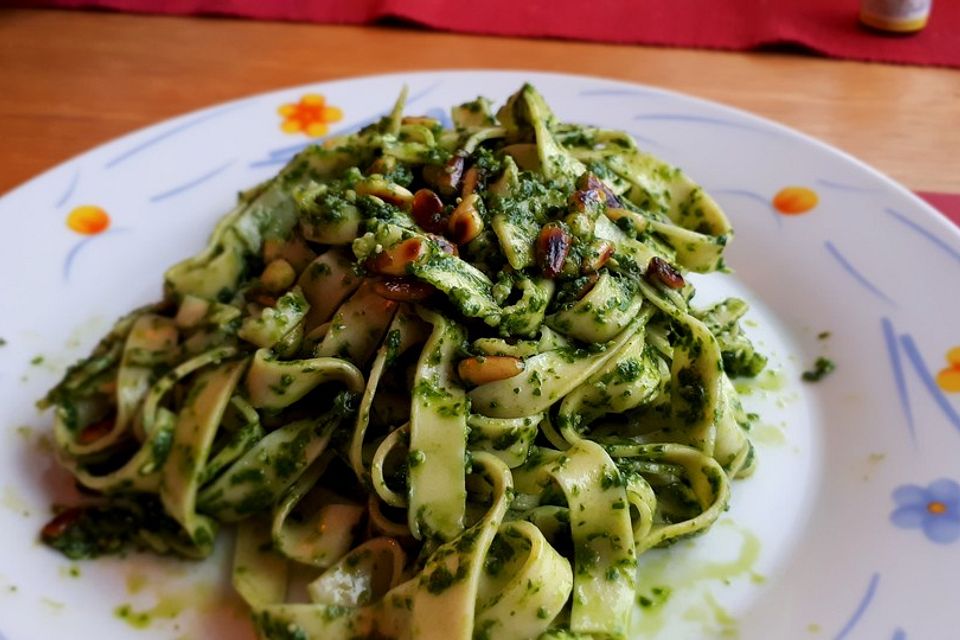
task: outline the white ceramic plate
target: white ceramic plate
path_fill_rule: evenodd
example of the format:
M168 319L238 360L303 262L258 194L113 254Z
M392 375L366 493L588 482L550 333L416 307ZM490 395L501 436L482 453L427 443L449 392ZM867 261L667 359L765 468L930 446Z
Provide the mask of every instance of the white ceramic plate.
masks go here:
M750 332L770 356L772 369L746 390L747 408L762 414L754 435L761 461L755 477L734 483L733 507L714 529L700 539L644 555L643 582L653 603L635 614L637 638L955 638L956 578L960 573L960 395L949 393L960 374L959 300L952 292L960 272L960 232L908 191L846 155L788 129L735 110L659 90L593 78L526 72L443 72L368 77L274 92L196 112L123 137L45 173L0 200L4 245L0 255L0 338L0 536L0 640L29 640L54 637L141 638L247 638L253 635L223 573L227 549L204 564L140 556L73 564L37 543L37 532L69 483L44 446L51 419L33 404L123 311L159 297L163 268L197 251L239 190L266 178L324 127L309 115L330 118L329 132L351 131L381 115L405 82L410 86L409 112L443 115L447 107L482 93L499 102L526 80L536 84L562 119L626 129L647 149L686 169L724 205L738 233L727 254L736 275L698 278L698 300L740 294L752 303ZM818 385L800 382L801 372L823 354L837 362L837 370ZM337 111L319 109L311 94L321 94ZM653 587L669 587L669 598L654 598Z

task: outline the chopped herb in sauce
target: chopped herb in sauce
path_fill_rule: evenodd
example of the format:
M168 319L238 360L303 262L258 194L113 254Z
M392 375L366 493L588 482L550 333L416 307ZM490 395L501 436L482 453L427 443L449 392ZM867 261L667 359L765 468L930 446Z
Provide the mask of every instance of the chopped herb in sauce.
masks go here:
M809 382L817 382L821 380L826 376L835 370L836 366L832 360L824 357L818 357L816 360L812 369L802 373L802 380Z

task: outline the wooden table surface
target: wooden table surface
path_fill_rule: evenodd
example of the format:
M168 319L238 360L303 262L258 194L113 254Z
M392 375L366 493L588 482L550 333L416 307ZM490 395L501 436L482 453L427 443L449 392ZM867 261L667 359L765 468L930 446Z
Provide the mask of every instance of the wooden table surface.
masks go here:
M445 68L493 68L545 70L597 75L655 85L739 107L789 125L847 151L916 190L960 191L960 73L951 70L858 63L779 53L738 53L456 35L401 28L375 28L256 22L224 19L138 16L95 12L0 10L0 194L72 156L119 135L169 117L234 98L293 85L372 73Z

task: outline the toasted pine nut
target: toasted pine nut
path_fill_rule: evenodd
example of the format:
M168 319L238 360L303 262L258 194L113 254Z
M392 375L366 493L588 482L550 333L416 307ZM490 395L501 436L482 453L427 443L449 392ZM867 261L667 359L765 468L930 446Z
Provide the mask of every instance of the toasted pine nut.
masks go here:
M279 258L286 260L294 269L298 273L302 272L316 257L315 253L306 243L302 236L298 234L284 240L269 238L264 240L262 253L264 262L268 264Z
M523 360L510 356L476 356L461 360L458 365L458 374L464 382L474 385L480 385L512 377L522 372L525 368Z
M434 287L427 283L407 277L386 277L373 283L373 291L385 299L399 302L422 301L437 291Z
M77 444L86 445L92 444L112 431L114 424L113 419L106 419L89 425L84 428L77 434L76 438Z
M658 257L654 256L649 262L644 276L651 282L657 282L671 289L681 289L685 284L684 279L678 270L666 261Z
M594 210L604 202L604 195L598 190L588 189L590 190L577 190L569 197L569 209L571 213L582 213Z
M397 276L406 275L408 267L426 254L427 250L426 244L419 238L414 237L402 241L376 255L367 261L367 267L372 271L379 274Z
M461 196L465 198L476 191L480 180L480 171L477 166L472 166L464 174L461 192Z
M393 204L404 209L409 209L413 201L413 194L405 188L395 183L389 182L379 175L373 175L358 182L355 187L357 195L362 196L364 195L375 196L388 203Z
M260 281L263 287L268 291L275 293L288 289L294 282L297 276L296 272L289 262L284 259L280 258L272 261L266 266L260 277Z
M44 525L41 530L41 539L48 543L54 542L64 535L84 514L84 509L81 507L71 507L61 512Z
M280 257L281 249L284 243L284 241L278 238L266 238L263 242L262 251L263 257L266 262L269 262Z
M277 296L260 291L261 292L253 292L247 296L248 301L258 304L264 307L272 307L276 305L278 299Z
M443 165L425 165L422 172L423 179L443 195L448 197L455 194L460 183L464 169L464 158L459 155L454 155Z
M421 125L431 129L434 129L442 126L440 122L434 118L423 116L404 116L401 120L401 125Z
M441 233L447 228L447 218L444 214L444 205L438 195L429 189L420 189L415 194L412 202L411 215L419 226L427 232L436 234Z
M552 279L557 277L563 269L563 264L569 254L572 243L572 238L565 228L558 224L551 222L544 226L539 234L536 247L537 259L544 277Z
M475 193L471 193L462 200L451 215L448 226L448 235L456 244L464 244L471 241L483 230L484 226L482 218L477 210L477 203L480 197Z
M578 178L576 184L577 188L581 190L594 190L602 193L607 207L621 207L619 199L616 195L601 179L591 172L587 172Z
M364 171L365 175L370 175L377 174L384 175L394 170L397 163L396 158L392 156L381 156L373 161L369 167Z

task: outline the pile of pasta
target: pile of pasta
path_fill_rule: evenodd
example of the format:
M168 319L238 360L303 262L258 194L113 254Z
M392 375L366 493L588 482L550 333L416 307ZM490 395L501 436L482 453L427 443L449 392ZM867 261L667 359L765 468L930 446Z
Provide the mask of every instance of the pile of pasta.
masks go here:
M432 118L403 116L403 95L390 114L354 133L305 149L272 179L247 192L218 224L206 250L167 271L163 300L122 317L89 357L73 366L43 402L54 407L57 454L89 499L58 514L42 531L44 541L75 559L136 547L199 558L210 554L224 525L237 528L233 580L262 639L367 638L421 639L627 637L635 605L637 555L708 529L728 505L731 479L750 474L756 461L747 433L753 417L744 412L730 377L757 374L766 362L740 330L746 304L736 298L696 310L687 273L723 270L722 252L733 231L717 203L681 171L638 149L623 132L559 122L536 90L527 84L495 112L484 98L452 108L452 128Z

